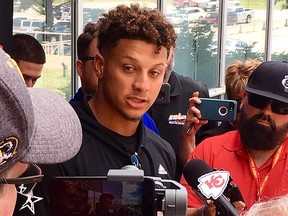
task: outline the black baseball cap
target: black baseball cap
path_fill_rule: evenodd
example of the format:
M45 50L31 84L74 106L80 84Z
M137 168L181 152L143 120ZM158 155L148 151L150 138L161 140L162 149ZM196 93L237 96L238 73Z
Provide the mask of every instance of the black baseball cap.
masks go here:
M284 61L267 61L260 64L253 72L251 75L250 75L247 86L243 88L248 92L263 96L284 102L288 104L288 63Z

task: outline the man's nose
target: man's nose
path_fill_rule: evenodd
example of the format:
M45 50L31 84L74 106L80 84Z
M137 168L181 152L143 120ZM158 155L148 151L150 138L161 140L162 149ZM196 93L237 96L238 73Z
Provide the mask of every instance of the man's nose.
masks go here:
M27 87L33 87L33 80L31 79L25 79L25 83Z
M134 81L133 86L136 89L142 91L148 91L150 88L150 84L148 76L144 75L143 75L141 76L140 76Z

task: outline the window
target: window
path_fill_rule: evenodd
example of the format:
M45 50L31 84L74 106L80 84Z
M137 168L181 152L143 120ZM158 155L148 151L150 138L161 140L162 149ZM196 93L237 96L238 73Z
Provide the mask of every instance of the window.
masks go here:
M163 1L149 0L133 1L152 8L159 8L158 2L173 24L178 35L174 70L181 74L203 82L213 91L219 89L215 94L223 94L225 68L235 60L243 60L249 58L256 58L260 60L288 60L288 45L287 41L288 31L288 15L287 10L288 6L285 0L270 1L268 6L266 0L226 0L226 10L220 10L219 0L203 1L187 1L179 0L165 1L163 6ZM71 3L62 1L52 4L52 13L46 16L44 8L35 3L28 5L28 1L21 1L15 0L17 10L14 11L13 28L14 33L25 32L35 36L42 44L47 54L47 62L44 67L42 77L37 81L36 86L51 89L61 94L67 99L72 97L71 87L72 83L71 70L75 73L74 64L71 60L71 13ZM102 13L119 4L118 0L107 1L103 0L83 0L83 22L80 26L80 31L87 22L96 22ZM266 23L267 14L273 14L273 19ZM35 6L43 10L45 14L35 11ZM120 2L129 5L132 1L125 0ZM220 25L225 21L226 25ZM226 12L221 15L220 11ZM225 16L225 20L220 19Z
M28 1L22 0L21 2L17 0L19 9L13 13L13 33L25 33L34 36L42 45L46 54L46 63L43 68L41 76L36 82L35 87L42 87L57 92L68 100L71 98L71 64L72 66L71 57L71 24L70 20L61 20L61 14L70 8L70 2L62 4L48 5L46 6L51 8L51 14L47 14L43 5L45 5L44 0L40 1Z

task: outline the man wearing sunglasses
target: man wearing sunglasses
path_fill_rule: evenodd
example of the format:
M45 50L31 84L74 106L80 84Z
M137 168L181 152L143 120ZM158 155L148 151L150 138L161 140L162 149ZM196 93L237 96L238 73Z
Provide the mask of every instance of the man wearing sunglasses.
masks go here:
M254 71L250 77L244 91L240 108L241 110L238 130L229 132L221 135L205 139L193 152L190 156L189 160L198 158L203 160L213 168L218 170L223 169L230 172L230 174L233 179L232 183L237 184L243 196L245 202L248 209L256 202L268 200L276 196L284 195L288 193L288 174L287 170L288 158L288 141L287 137L288 127L288 63L279 61L268 61L259 65ZM206 215L215 215L215 208L205 206L195 194L182 176L181 183L187 188L189 197L188 202L189 209L186 215L200 215L204 212L210 213ZM200 124L199 119L201 112L194 107L195 120L195 124ZM195 96L192 100L194 104L200 103L200 99Z
M200 137L201 141L209 137L219 135L231 131L238 129L238 122L240 115L240 107L242 99L244 88L247 84L249 78L252 73L261 63L261 61L254 59L248 59L243 61L238 60L232 63L227 67L226 72L225 79L226 93L227 99L231 100L235 100L237 103L237 112L235 121L225 121L221 122L219 126L210 130L205 131L200 134L201 138Z
M0 148L0 215L7 216L12 215L16 200L16 189L15 185L21 185L18 192L27 198L26 206L33 208L35 202L42 198L34 196L31 192L37 182L41 181L43 176L41 170L36 164L49 164L63 162L73 157L79 151L82 141L82 132L80 122L74 110L65 99L60 96L45 89L27 88L17 64L0 48Z

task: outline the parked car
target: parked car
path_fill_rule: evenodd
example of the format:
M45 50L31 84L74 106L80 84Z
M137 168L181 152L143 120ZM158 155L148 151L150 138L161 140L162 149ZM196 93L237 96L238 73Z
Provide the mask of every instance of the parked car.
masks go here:
M188 7L190 8L185 8L180 10L180 13L184 14L187 18L187 19L190 23L193 22L201 22L201 20L203 20L206 15L205 11L203 9L196 7Z
M71 21L71 7L68 7L66 8L62 11L61 18L59 19L64 20Z
M89 22L96 22L99 18L100 15L104 12L106 11L104 9L94 8L83 8L83 23L84 25Z
M21 21L24 20L28 20L28 18L26 17L14 17L13 20L13 30L20 30L21 26Z
M215 11L219 9L219 0L204 0L198 3L198 7L203 8L205 10ZM227 7L235 6L239 6L240 5L240 1L238 0L229 0L225 1L227 2Z
M210 24L214 26L218 26L219 22L219 13L215 11L216 12L207 12L205 18L202 23ZM228 12L227 13L227 25L233 25L237 23L237 14L233 13L235 12L230 11Z
M194 0L195 1L191 0L173 0L173 4L176 8L180 9L179 8L196 7L198 3L198 2Z
M69 1L58 5L54 7L52 11L54 18L59 19L57 20L61 19L62 15L62 12L67 11L70 7L71 6L71 2Z
M35 31L33 30L40 28L44 28L48 26L46 25L45 21L41 20L29 19L22 19L20 22L20 28L19 30L28 32Z
M239 52L244 51L249 47L247 43L244 41L236 39L227 39L225 45L225 54L228 55L233 55L235 53ZM212 41L212 42L209 47L208 50L212 52L210 53L213 55L217 55L218 45L218 41Z
M237 15L237 21L238 23L243 22L250 23L252 19L254 16L254 10L250 9L245 9L244 7L240 6L233 6L235 7L231 7L227 8L228 11L233 12Z
M51 27L41 28L34 30L39 32L36 36L36 37L40 42L44 41L48 41L53 42L64 40L71 40L71 22L69 21L60 21L62 20L58 21Z
M182 25L188 24L187 16L183 15L183 14L175 12L176 13L167 13L166 16L171 22L175 27L184 26Z

